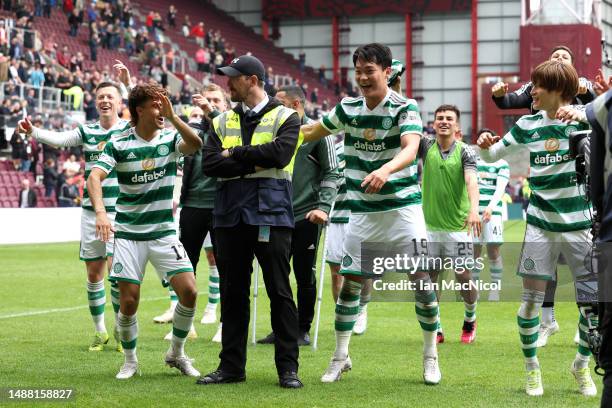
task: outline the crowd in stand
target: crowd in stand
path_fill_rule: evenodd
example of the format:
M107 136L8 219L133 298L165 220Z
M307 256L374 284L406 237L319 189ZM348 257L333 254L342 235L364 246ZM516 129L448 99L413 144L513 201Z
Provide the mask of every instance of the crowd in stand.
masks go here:
M25 115L31 116L35 125L54 130L67 130L77 126L63 109L40 109L38 102L44 87L62 89L62 101L72 103L71 110L83 109L87 123L98 119L93 91L98 83L116 79L110 66L96 64L98 48L121 49L129 56L138 58L143 67L139 77L132 72L132 85L141 84L149 77L168 89L168 72L173 69L174 50L160 41L164 32L171 29L196 42L199 47L194 56L198 71L205 73L203 84L208 84L217 67L229 64L236 55L235 49L223 38L220 31L208 28L203 20L192 24L188 15L182 15L174 5L170 5L164 20L159 12L152 11L147 14L144 25L137 27L135 14L129 0L119 0L111 2L95 2L76 0L35 0L31 6L29 2L17 0L0 0L3 9L16 13L13 25L0 20L0 81L5 97L0 105L0 114L6 122L15 122ZM84 169L81 148L61 150L39 144L26 136L15 133L9 138L14 168L19 171L30 171L36 176L42 171L46 197L55 196L59 206L77 205L84 181ZM65 14L69 35L77 37L80 30L88 30L89 55L69 49L66 45L58 45L54 38L43 38L40 52L34 49L35 35L32 29L36 17L49 18L56 7ZM306 113L315 119L330 108L330 102L319 98L319 87L328 86L324 67L320 67L319 83L312 87L286 75L291 84L300 86L307 96ZM191 94L198 92L185 80L180 92L169 93L172 104L191 104ZM343 87L337 85L335 89L337 97L358 95L353 86ZM270 66L265 89L274 96L274 72ZM304 72L305 58L305 53L300 58L300 69ZM20 89L20 85L28 85L24 90ZM183 21L180 29L177 21Z

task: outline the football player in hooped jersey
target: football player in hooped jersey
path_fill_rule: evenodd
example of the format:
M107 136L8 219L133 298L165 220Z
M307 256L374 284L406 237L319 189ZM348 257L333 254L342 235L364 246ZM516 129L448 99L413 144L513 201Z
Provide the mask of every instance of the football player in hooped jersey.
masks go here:
M572 132L589 128L588 124L575 122L565 123L556 117L567 108L578 89L578 76L572 65L548 61L539 65L531 74L533 103L538 113L521 117L513 128L502 138L485 133L479 136L478 142L483 160L493 162L514 151L521 149L530 151L529 183L532 191L527 212L527 225L522 253L520 259L518 274L523 277L523 289L522 302L518 311L518 324L526 370L526 393L531 396L543 395L542 377L537 352L538 329L540 325L539 312L542 305L547 280L553 279L559 256L562 251L577 285L586 280L593 293L588 294L596 303L596 282L588 282L593 278L585 263L585 254L589 254L591 238L590 234L591 222L586 216L591 210L591 204L583 198L576 183L575 160L569 155L569 137ZM597 392L588 365L591 352L587 342L588 327L597 326L597 317L590 303L579 303L580 317L579 326L580 340L575 358L570 369L578 384L580 393L586 396L594 396Z
M184 375L195 376L200 375L184 352L185 341L194 319L197 292L192 264L176 235L173 213L173 194L178 158L183 154L191 154L201 148L202 142L195 132L175 114L164 89L154 83L135 87L130 93L128 101L133 127L111 140L94 166L87 181L92 203L96 213L96 231L101 240L108 241L111 232L115 231L115 252L109 280L118 282L120 297L120 310L118 314L118 328L126 360L115 378L128 379L138 372L136 349L138 326L136 318L141 284L147 261L151 262L161 279L169 281L177 294L179 301L175 309L173 319L173 334L170 347L165 357L166 364L180 370ZM105 210L101 183L112 170L116 171L120 195L117 199L117 213L114 229ZM175 129L164 129L165 119L171 122Z
M320 139L330 134L344 131L345 175L348 207L351 213L343 248L344 255L340 272L344 278L336 306L335 328L336 332L336 348L329 366L321 378L321 382L331 382L339 380L343 372L350 370L352 365L348 352L349 339L359 311L360 295L363 279L369 271L362 270L361 245L365 242L383 242L399 246L406 252L413 246L413 242L426 243L427 236L421 203L421 192L417 180L416 156L422 132L422 124L416 101L401 96L388 88L387 81L391 73L392 56L389 48L378 42L359 47L353 55L356 81L363 96L355 98L345 98L319 122L302 126L305 142ZM438 306L429 275L418 271L409 276L415 283L416 313L424 335L423 376L426 384L438 384L441 377L437 357L436 334L438 323Z
M31 134L37 141L56 147L82 146L85 159L85 177L87 178L93 165L111 137L129 128L129 122L119 118L122 100L122 90L119 85L112 82L103 82L97 85L95 92L96 109L99 115L99 121L90 124L80 125L75 129L63 132L59 132L36 128L26 118L18 123L19 132ZM95 214L91 205L87 189L85 189L82 207L81 224L80 259L85 262L87 273L87 296L90 312L94 325L95 333L88 351L102 351L109 338L105 324L105 313L106 295L104 283L104 272L111 264L113 253L113 243L112 239L105 243L96 238L95 223ZM105 195L104 203L110 219L114 219L116 202L119 191L116 175L113 171L103 184ZM130 87L130 73L126 66L118 60L114 66L121 84L126 87ZM119 298L117 286L111 283L111 298L116 318L119 307ZM117 351L121 351L121 346L116 329L115 338L117 342Z
M486 245L490 268L491 282L499 284L501 282L503 266L500 247L503 243L502 199L510 174L508 163L504 159L491 163L486 163L479 157L477 161L479 194L479 210L483 224L481 237L474 237L474 259L480 258L482 245ZM499 289L490 289L488 299L490 301L499 301ZM476 264L471 274L474 280L480 279L481 268ZM478 133L478 137L486 132L495 137L495 132L484 127Z

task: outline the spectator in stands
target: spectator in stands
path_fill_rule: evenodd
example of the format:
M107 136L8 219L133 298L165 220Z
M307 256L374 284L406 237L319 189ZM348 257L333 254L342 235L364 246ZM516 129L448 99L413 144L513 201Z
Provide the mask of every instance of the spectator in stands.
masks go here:
M73 37L76 37L78 32L79 25L81 22L78 9L73 9L68 18L68 23L70 27L69 35Z
M9 74L8 70L10 65L10 61L8 57L6 56L1 52L0 53L0 83L6 82L9 78Z
M198 66L198 71L203 72L210 72L209 69L209 64L210 54L208 50L202 47L201 47L196 51L195 56L195 60Z
M134 53L135 49L135 45L134 40L136 36L136 33L134 29L130 27L131 28L126 28L124 31L124 38L123 36L124 43L124 47L128 55L128 56L132 56Z
M435 135L435 131L433 127L433 121L428 121L426 127L424 128L424 132L427 134L431 135Z
M145 25L147 29L149 36L153 36L153 28L154 30L153 21L155 15L153 10L151 10L147 15L145 22Z
M170 46L166 52L165 53L165 69L169 69L172 70L172 67L175 56L174 49ZM162 46L161 50L163 53L164 49Z
M83 106L85 114L85 119L87 122L94 121L99 117L96 107L95 100L91 93L87 92L84 97L84 102Z
M173 4L169 6L169 9L167 15L167 21L169 26L173 28L177 27L176 26L176 20L177 10Z
M0 20L0 50L3 54L8 52L8 34L7 30L5 26L4 20Z
M319 69L318 76L319 74L319 80L325 87L327 82L325 74L326 70L326 69L325 65L321 65Z
M299 54L299 66L300 72L304 73L305 69L306 55L304 51L302 50Z
M98 13L96 10L95 5L92 1L87 8L86 12L88 20L90 26L97 21L98 17Z
M22 81L19 75L19 63L16 59L12 59L8 68L8 75L9 79L11 82L11 84L18 84L22 83Z
M216 54L215 52L214 64L215 66L215 70L223 66L224 66L224 61L223 57L221 53L217 52Z
M57 52L57 62L62 66L66 68L69 68L70 64L70 54L66 45L64 45L61 51Z
M312 92L311 94L311 98L310 99L313 104L317 104L318 102L318 88L315 87Z
M77 161L76 156L75 154L71 154L68 158L64 163L62 168L64 172L70 176L72 176L76 174L80 171L81 167L81 165L79 161Z
M199 23L192 28L190 33L192 37L196 40L196 42L200 47L204 47L204 35L205 37L204 23L205 22L201 21Z
M44 0L43 3L43 17L48 18L52 17L51 16L52 2L52 0Z
M9 53L9 57L12 59L20 59L23 53L23 45L22 38L20 34L17 34L17 35L13 37L10 43Z
M11 149L12 149L11 154L12 159L15 170L20 171L25 171L29 170L30 164L28 160L27 147L27 142L25 138L19 133L15 131L12 136L10 141Z
M44 86L47 87L54 87L56 82L56 72L54 68L52 67L46 67L42 69L45 76Z
M123 27L127 29L128 28L129 28L133 25L132 18L132 11L131 4L127 1L126 1L123 6L122 15L122 19Z
M155 12L154 14L153 21L153 25L154 29L161 31L164 31L163 22L163 20L159 12Z
M64 175L64 179L59 189L58 202L58 207L75 207L80 205L80 198L78 188L74 183L74 176L69 174L65 170Z
M100 40L97 33L91 36L88 43L90 50L90 58L92 62L96 62L97 60L97 50L99 43L100 45Z
M73 0L63 0L63 12L68 16L72 13L74 9L74 5Z
M83 71L83 64L85 61L85 57L83 57L83 53L80 51L73 55L70 59L70 71L74 72L79 71Z
M37 105L36 102L36 94L35 89L31 88L29 88L25 97L25 99L29 107L34 107Z
M115 24L109 24L108 27L107 33L109 48L113 50L115 50L119 48L121 40L120 33L120 29L119 25Z
M34 191L30 189L30 181L27 179L23 179L21 183L21 190L19 196L19 205L18 203L19 208L32 208L36 207L37 203L37 199L36 195Z
M42 16L43 2L43 0L34 0L34 16L38 17Z
M58 177L59 176L57 171L55 161L50 158L45 161L45 165L43 171L43 184L45 188L45 197L51 197L53 192L54 192L57 185Z
M191 31L191 24L190 20L189 15L185 15L184 20L182 27L182 32L184 36L185 37L189 37L189 35Z
M45 79L43 71L42 71L39 63L35 63L34 67L30 72L29 79L29 83L33 85L35 87L40 88L44 83Z

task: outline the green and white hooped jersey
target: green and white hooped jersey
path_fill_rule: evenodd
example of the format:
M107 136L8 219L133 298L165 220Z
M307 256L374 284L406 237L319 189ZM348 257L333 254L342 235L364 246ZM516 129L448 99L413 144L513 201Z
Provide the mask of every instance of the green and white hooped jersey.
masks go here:
M496 190L498 178L502 178L508 180L510 176L510 171L508 163L504 160L499 160L493 163L487 163L478 157L477 161L478 183L480 199L479 200L479 213L482 214L484 210L490 203ZM502 215L503 208L501 198L493 208L492 215Z
M335 152L337 159L340 172L342 177L339 184L336 198L334 204L334 208L331 214L330 222L335 223L349 223L350 212L346 198L347 192L346 182L344 178L344 170L346 164L344 154L344 141L341 140L335 143Z
M129 122L123 119L119 119L115 125L108 130L103 128L99 122L83 125L79 125L77 129L82 139L83 152L85 159L85 179L88 178L92 168L104 150L106 143L114 136L130 128ZM104 198L104 204L107 212L115 212L115 205L119 192L116 173L113 170L102 183L103 194ZM82 207L87 210L94 211L85 185L84 191Z
M173 193L178 161L180 154L178 146L182 138L177 131L168 129L161 130L155 138L148 142L138 136L133 127L110 141L94 167L109 173L115 169L120 192L116 204L117 214L115 220L115 237L136 241L152 240L176 234L173 212Z
M377 194L366 194L361 184L365 177L391 160L401 151L401 136L409 133L422 134L422 123L416 100L405 98L389 89L385 97L378 106L371 110L367 107L365 97L345 98L321 119L321 125L332 133L345 132L344 147L345 168L344 173L347 190L347 207L353 213L374 213L394 210L416 204L421 204L421 191L417 181L417 161L390 176L387 182Z
M576 231L591 228L591 221L587 218L592 206L581 193L576 183L575 160L569 156L569 137L572 132L590 129L587 124L575 122L568 124L556 119L549 119L546 113L542 111L532 115L526 115L520 118L516 124L502 139L503 146L511 149L517 147L527 148L530 156L529 184L532 191L527 212L527 223L547 231L558 232Z

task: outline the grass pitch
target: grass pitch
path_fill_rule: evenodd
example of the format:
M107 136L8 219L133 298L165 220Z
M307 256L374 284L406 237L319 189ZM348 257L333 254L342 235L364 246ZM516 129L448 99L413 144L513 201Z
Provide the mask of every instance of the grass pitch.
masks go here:
M63 405L89 407L189 406L208 407L283 406L298 407L538 407L599 407L599 398L582 398L568 369L577 349L573 343L577 317L576 305L570 302L557 302L556 313L561 329L539 353L545 393L541 398L528 398L524 392L524 369L516 322L517 302L480 303L478 307L478 335L474 345L462 345L459 340L463 311L462 302L443 302L441 308L446 340L439 348L442 383L436 387L422 384L422 337L412 303L370 303L368 331L362 336L353 336L350 346L354 369L335 384L322 384L319 380L329 361L334 347L333 304L327 276L322 313L319 349L315 351L308 347L300 349L300 376L306 386L300 390L283 390L278 387L271 346L248 346L247 383L218 386L196 386L193 379L181 376L178 371L163 366L163 356L169 344L161 339L170 329L170 325L155 325L151 319L168 307L168 299L152 268L148 268L142 288L139 322L138 352L142 376L121 382L113 378L122 363L122 356L109 348L103 352L92 353L87 350L93 332L87 307L84 265L78 259L78 243L65 244L8 246L0 247L0 387L74 388L75 399L67 403L47 403L51 407ZM220 345L210 342L217 325L198 324L206 301L207 282L205 256L198 279L199 290L204 293L199 300L196 328L200 337L186 345L187 354L196 359L195 367L204 374L217 368ZM268 301L261 286L258 308L257 333L261 338L270 331ZM509 222L506 226L506 241L522 242L524 222ZM114 322L107 283L106 323L110 331ZM504 270L504 281L513 279L515 270ZM41 402L25 402L17 406L42 406ZM601 377L594 376L597 386L601 392ZM0 406L16 406L5 400L0 400Z

